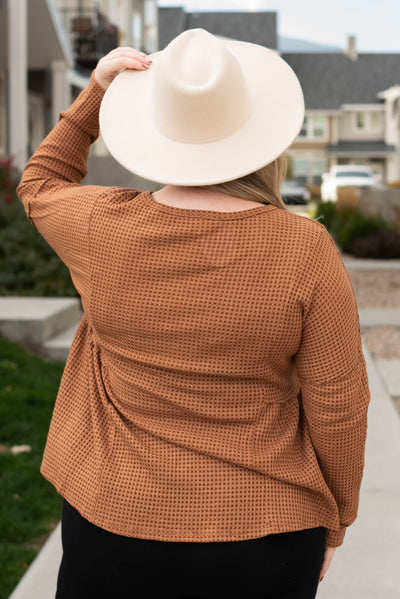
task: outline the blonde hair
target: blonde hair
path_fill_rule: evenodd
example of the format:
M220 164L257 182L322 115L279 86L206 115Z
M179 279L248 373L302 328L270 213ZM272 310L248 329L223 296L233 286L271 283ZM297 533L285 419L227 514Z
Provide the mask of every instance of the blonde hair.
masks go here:
M239 198L273 205L278 208L287 209L281 197L280 188L287 171L287 161L285 156L282 155L271 163L254 172L237 179L222 183L204 186L202 186L202 189L224 193Z

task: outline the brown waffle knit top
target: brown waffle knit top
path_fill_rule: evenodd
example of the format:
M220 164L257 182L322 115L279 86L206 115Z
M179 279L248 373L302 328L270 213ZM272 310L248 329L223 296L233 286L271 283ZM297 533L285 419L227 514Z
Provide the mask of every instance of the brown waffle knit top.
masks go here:
M93 78L29 161L18 190L30 220L68 266L85 311L70 350L51 421L41 472L86 519L110 532L138 538L187 542L236 541L320 526L327 528L326 545L341 545L346 527L356 519L363 468L369 394L354 293L337 249L323 225L266 204L234 213L180 208L158 203L149 192L114 187L82 186L90 144L98 137L98 110L104 92Z

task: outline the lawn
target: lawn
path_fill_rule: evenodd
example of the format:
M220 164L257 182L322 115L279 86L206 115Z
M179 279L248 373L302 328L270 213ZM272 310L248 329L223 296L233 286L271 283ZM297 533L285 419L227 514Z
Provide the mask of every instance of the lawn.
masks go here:
M46 361L30 353L17 344L8 341L0 336L0 599L7 599L57 522L60 518L62 499L48 482L42 476L39 470L53 407L64 366L62 362ZM11 453L14 446L28 445L32 450L25 453Z

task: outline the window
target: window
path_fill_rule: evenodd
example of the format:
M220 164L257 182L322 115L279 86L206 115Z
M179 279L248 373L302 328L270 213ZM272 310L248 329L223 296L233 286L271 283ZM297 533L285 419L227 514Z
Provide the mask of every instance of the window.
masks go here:
M322 173L326 170L326 163L324 159L310 157L309 159L303 158L295 158L292 160L293 168L293 177L304 183L310 184L315 183L319 184L321 181L321 177Z
M348 170L340 172L340 171L336 172L336 178L345 177L345 178L352 177L359 177L357 178L363 177L370 178L370 173L364 170L358 170L354 169L353 171Z
M306 116L303 123L302 128L299 134L299 137L307 137L308 135L308 117Z
M37 148L43 140L45 136L45 106L44 97L33 92L29 92L28 97L28 106L29 110L28 119L28 138L29 154L32 154Z
M320 177L325 170L326 168L326 164L325 160L314 160L312 161L311 162L311 172L313 177Z
M366 127L366 113L364 112L357 112L356 115L356 125L357 129L365 129Z
M321 138L325 137L325 129L326 119L323 117L313 117L312 122L311 120L312 133L312 137L317 138Z
M395 118L399 111L400 105L400 97L398 97L393 101L392 108L392 118Z
M376 112L372 112L374 113L371 113L371 119L370 121L372 130L373 129L379 129L381 126L381 114Z
M360 111L355 113L355 127L357 131L374 131L379 130L382 126L382 116L381 112L371 111Z
M326 139L327 135L327 117L314 115L313 116L307 115L304 120L302 128L298 138L310 140Z
M297 177L303 177L307 176L309 168L309 160L304 160L298 159L294 161L294 176Z

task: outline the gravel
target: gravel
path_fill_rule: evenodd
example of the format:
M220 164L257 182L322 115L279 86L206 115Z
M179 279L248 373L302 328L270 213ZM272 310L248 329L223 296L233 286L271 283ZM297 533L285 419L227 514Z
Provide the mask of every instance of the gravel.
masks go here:
M354 289L359 308L380 307L400 308L400 271L367 271L349 270L348 273Z
M359 308L370 308L381 307L400 308L400 271L367 271L349 270L348 272L353 286L357 302ZM400 359L400 328L396 327L362 327L361 331L364 339L374 359Z
M400 360L400 328L392 327L362 327L361 330L362 335L373 358L377 360Z
M357 270L349 269L348 271L353 287L358 306L360 308L375 308L379 307L396 308L400 308L400 271ZM400 360L400 327L389 326L391 327L361 327L361 333L366 344L372 356L376 360ZM392 399L400 416L400 395L395 395Z

